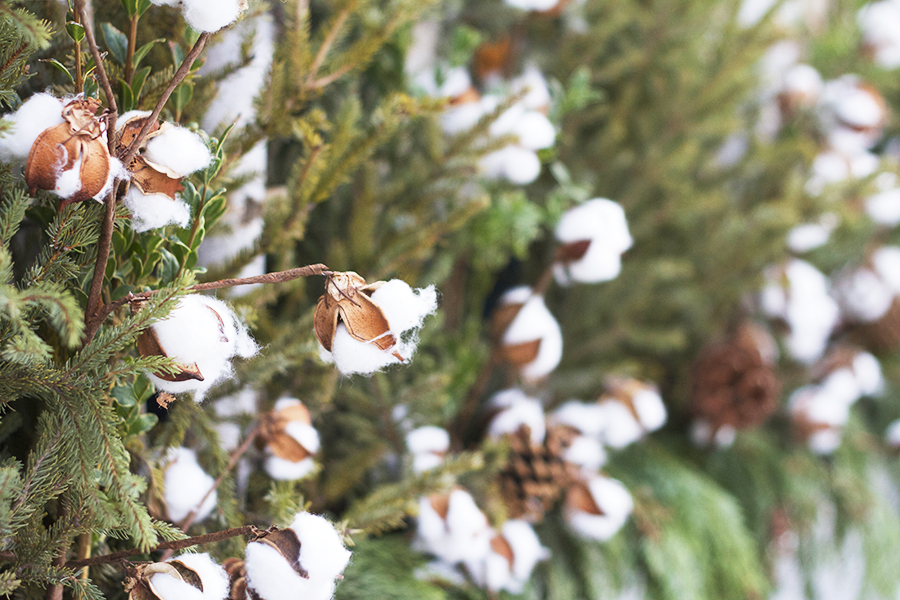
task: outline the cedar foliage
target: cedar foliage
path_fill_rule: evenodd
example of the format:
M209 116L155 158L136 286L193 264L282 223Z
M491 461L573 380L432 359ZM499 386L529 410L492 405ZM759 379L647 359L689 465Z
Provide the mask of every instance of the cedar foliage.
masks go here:
M409 549L407 529L419 496L463 482L487 498L506 449L480 445L419 477L394 460L405 455L403 433L391 415L404 406L413 425L453 423L491 350L484 313L498 281L533 282L550 259L553 225L565 208L599 195L622 203L635 241L619 278L609 283L552 290L547 299L565 331L565 359L544 388L551 402L598 396L606 374L628 374L659 382L670 410L670 425L651 440L618 453L609 468L636 496L635 514L625 530L605 545L577 540L552 513L538 529L554 558L538 567L523 597L550 600L611 597L638 579L651 599L760 598L771 590L772 516L784 512L799 535L802 564L810 575L847 536L862 536L867 590L887 595L897 587L900 520L875 490L875 472L900 483L900 468L877 440L889 421L899 415L893 391L856 414L835 457L821 460L790 440L784 414L720 452L698 451L687 442L690 364L701 348L746 312L745 298L760 288L762 269L787 257L783 237L792 226L822 212L824 201L806 197L801 186L816 145L808 131L798 126L771 143L751 142L747 155L734 166L715 169L712 158L731 133L752 121L753 66L777 33L770 18L747 30L737 26L735 0L613 0L576 6L587 26L567 29L559 17L523 13L496 1L289 1L250 8L272 12L279 28L278 43L255 121L241 131L207 131L216 158L210 167L186 180L185 195L195 216L190 226L137 234L120 208L104 279L104 302L148 289L161 290L135 315L120 309L84 345L87 294L104 210L92 201L58 211L50 194L29 195L14 168L0 165L0 595L32 599L58 583L74 598L122 597L122 573L111 567L92 567L86 580L57 559L138 547L146 560L158 542L245 524L284 524L304 506L343 522L358 544L336 598L483 598L486 593L471 586L442 586L413 576L425 559ZM420 350L411 365L347 381L319 361L311 322L320 283L303 279L258 289L232 300L265 350L212 392L204 406L182 397L159 419L149 410L155 394L144 372L173 367L167 359L138 357L134 340L196 281L234 276L260 251L271 271L317 262L375 279L395 277L442 290L442 310L423 330ZM554 123L560 126L557 146L542 153L543 175L526 188L493 181L475 187L478 159L499 145L484 140L503 105L469 131L447 139L437 125L445 103L416 95L402 68L413 22L436 18L452 64L468 64L478 43L511 31L554 82ZM157 518L165 448L190 443L213 478L226 471L229 455L220 445L215 399L238 391L246 383L261 391L261 412L284 394L304 400L324 441L315 477L299 482L276 482L254 469L243 483L226 473L213 518L184 532ZM72 94L75 55L64 8L54 3L0 1L0 105L11 109L38 89ZM265 227L256 247L209 271L197 266L197 250L226 211L226 189L240 183L228 168L258 140L266 140L270 151ZM121 80L115 87L120 106L150 109L196 37L171 10L143 6L139 40L167 39L146 49L142 90ZM843 1L813 46L813 62L830 76L866 67L852 52L845 21L856 7ZM95 0L94 11L106 68L115 82L124 76L123 32L138 3ZM836 244L812 256L828 272L860 262L873 229L848 210ZM186 124L200 119L216 83L238 64L218 74L189 76L162 114ZM869 68L867 72L892 104L898 104L897 80ZM240 539L208 548L220 559L241 554ZM799 367L785 361L786 392L803 380ZM897 376L900 361L888 352L881 356L887 374ZM95 74L88 70L84 91L102 97ZM831 514L833 534L822 540L816 526ZM829 192L845 200L860 191L850 186ZM496 503L485 510L502 520Z

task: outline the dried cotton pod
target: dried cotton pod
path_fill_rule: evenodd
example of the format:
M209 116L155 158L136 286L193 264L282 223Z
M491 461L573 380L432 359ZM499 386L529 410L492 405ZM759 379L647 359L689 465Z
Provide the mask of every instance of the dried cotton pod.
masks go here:
M208 554L186 554L169 561L138 565L126 584L130 600L224 600L228 594L229 585L228 576L222 566L218 565Z
M583 537L606 542L622 528L633 510L633 499L625 486L617 480L601 475L597 475L583 482L577 482L570 487L565 500L564 515L567 523L572 530Z
M62 113L64 122L44 130L36 139L29 154L25 170L25 179L32 193L37 189L49 190L62 198L61 207L95 197L106 187L111 168L109 151L103 138L103 129L95 114L101 105L96 99L76 99L64 106Z
M524 379L531 381L543 379L558 365L562 355L562 335L559 325L547 308L541 296L534 294L530 287L522 286L507 291L500 299L499 305L492 316L492 332L501 357L519 369Z
M276 480L296 480L307 476L315 467L314 457L319 448L319 437L316 429L312 427L310 413L306 406L297 399L284 398L277 401L272 411L262 416L260 420L260 439L268 456L265 465L267 473Z

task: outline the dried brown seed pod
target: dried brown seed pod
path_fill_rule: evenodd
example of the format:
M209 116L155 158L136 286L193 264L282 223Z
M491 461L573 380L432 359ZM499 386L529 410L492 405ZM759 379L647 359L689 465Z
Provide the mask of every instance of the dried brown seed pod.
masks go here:
M260 435L259 442L268 447L275 456L293 462L299 462L314 454L312 450L303 446L292 436L286 432L287 423L296 422L311 426L311 417L308 408L298 401L289 405L263 415L260 420Z
M110 156L102 136L103 130L95 114L101 105L97 100L88 98L72 101L63 108L62 115L65 122L45 130L36 138L28 157L25 172L25 179L32 193L39 188L55 192L63 197L60 207L89 199L101 192L106 185L110 172ZM60 175L74 170L71 181L60 187Z
M130 577L126 586L130 586L129 593L129 600L164 600L165 596L158 591L152 580L154 574L166 574L203 592L204 587L200 576L196 571L188 567L178 560L137 565L135 574Z
M325 349L330 353L338 324L343 323L351 337L358 341L373 344L382 350L388 350L396 345L396 338L390 331L390 325L382 310L369 296L384 283L382 281L369 284L355 272L342 272L333 274L326 279L325 293L319 298L314 317L314 328L317 339ZM402 361L403 357L394 351L395 356Z
M128 167L132 175L132 183L144 194L162 194L174 199L176 194L184 189L181 183L182 177L173 177L161 170L162 168L141 156L137 156Z

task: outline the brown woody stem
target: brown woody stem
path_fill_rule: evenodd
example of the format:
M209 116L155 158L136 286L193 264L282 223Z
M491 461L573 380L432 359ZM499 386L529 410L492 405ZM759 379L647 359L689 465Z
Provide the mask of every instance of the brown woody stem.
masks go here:
M227 279L192 285L185 289L189 291L202 291L232 287L243 285L286 282L302 277L318 275L328 275L332 272L323 264L315 264L302 267L251 277ZM95 332L98 325L117 309L130 302L146 299L164 290L150 290L136 294L130 294L118 300L104 305L88 323L88 328L93 327Z
M215 481L213 485L204 496L197 504L197 508L191 511L187 517L177 526L183 531L187 531L194 522L196 518L198 508L204 504L209 496L218 488L240 459L247 451L258 436L260 429L258 425L251 429L243 443L235 450L231 454L229 462L225 468ZM175 549L169 549L163 555L161 560L164 561L171 557Z
M188 548L197 545L209 544L244 535L256 535L261 532L254 524L240 527L213 533L160 543L152 551L166 550L170 549L177 550ZM75 569L95 565L112 563L133 555L147 553L138 547L105 555L100 555L84 559L65 562L65 567Z
M111 246L112 235L114 228L116 201L116 193L117 185L114 184L105 202L106 209L101 227L96 260L89 290L88 299L85 312L86 319L85 338L84 344L87 345L93 338L100 323L94 324L94 316L102 310L101 303L101 293Z
M81 23L85 31L85 38L88 42L88 45L95 62L97 72L99 76L107 101L109 111L107 131L112 133L108 133L108 146L111 154L114 153L115 143L115 136L116 118L118 109L114 93L113 93L109 79L104 66L101 55L94 36L93 25L90 21L85 6L85 0L75 0L76 12L81 15Z
M152 124L156 123L163 108L174 90L188 75L194 62L199 56L211 35L209 32L204 32L199 37L190 51L161 95L149 118L145 120L144 124L139 133L128 147L120 158L121 162L127 166L134 157L150 130Z

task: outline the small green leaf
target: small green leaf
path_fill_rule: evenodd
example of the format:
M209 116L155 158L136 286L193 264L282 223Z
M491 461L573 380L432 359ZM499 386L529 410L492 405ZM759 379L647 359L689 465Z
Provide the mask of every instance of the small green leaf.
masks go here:
M164 284L170 283L175 279L180 267L180 263L173 254L173 253L164 248L160 250L161 257L160 264L160 278Z
M137 399L134 394L133 388L130 386L115 386L112 390L112 396L121 407L131 407L137 404Z
M136 70L140 63L146 55L152 48L156 43L163 42L165 41L164 38L158 38L144 44L134 52L132 63Z
M183 82L177 86L171 96L176 113L181 113L191 99L193 92L193 84L187 82Z
M126 295L135 291L134 287L130 285L119 285L110 293L110 298L114 301L126 296Z
M132 111L136 107L135 96L131 87L123 80L119 78L120 88L120 107L123 112Z
M42 59L38 62L44 62L49 64L66 74L70 82L70 83L74 83L74 79L72 75L67 68L63 65L56 59Z
M201 214L210 226L217 221L224 213L227 208L227 200L223 195L218 195L207 202L202 211Z
M128 433L130 435L138 435L146 432L153 428L158 422L158 418L155 414L149 413L144 413L129 422Z
M185 56L184 52L181 47L177 44L170 42L169 45L173 58L173 63L176 69L179 67L184 60Z
M71 39L77 43L80 43L84 39L85 35L85 30L83 25L73 21L71 21L66 23L65 27L68 34Z
M140 17L150 8L151 4L151 0L138 0L138 13Z
M122 5L129 17L133 17L137 11L137 0L121 0Z
M103 22L101 26L107 46L115 61L124 67L126 61L128 41L126 35L107 22Z

